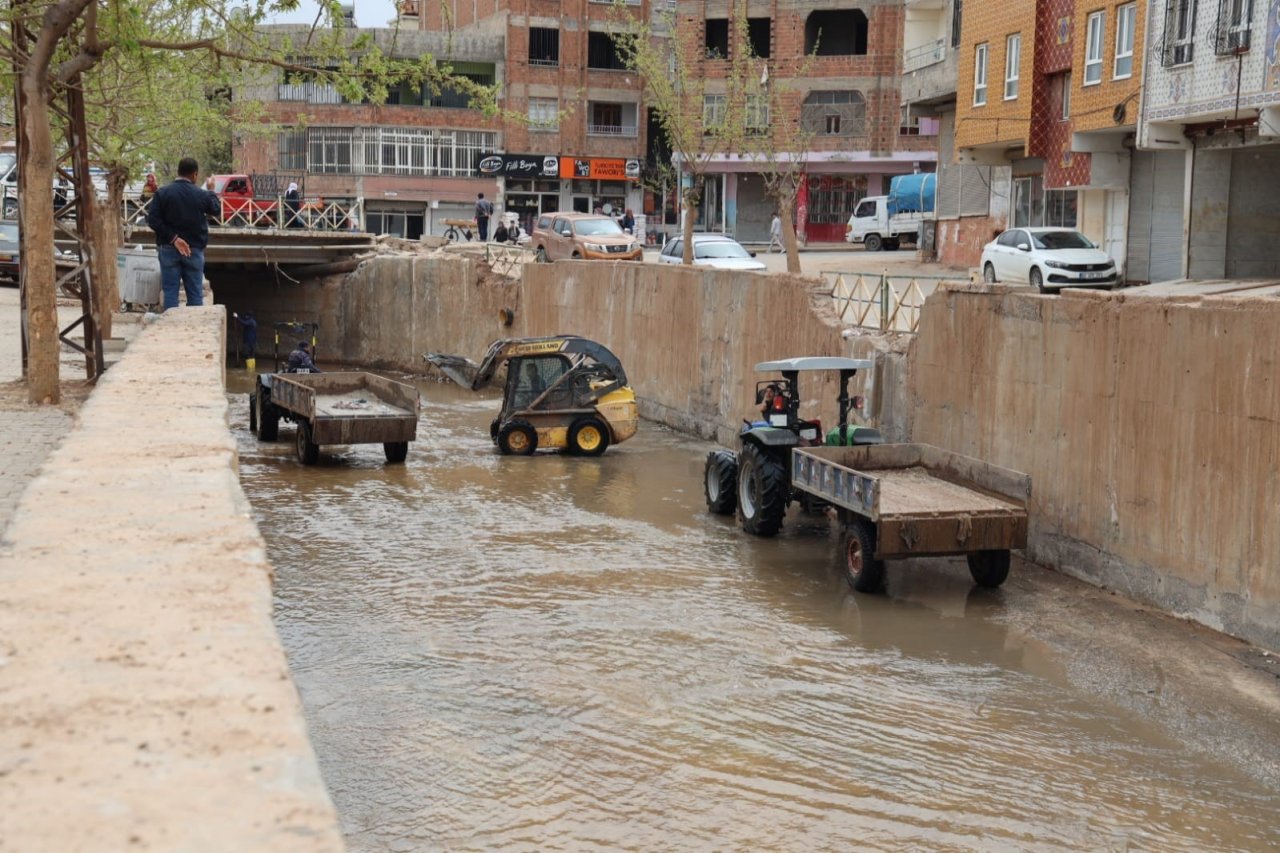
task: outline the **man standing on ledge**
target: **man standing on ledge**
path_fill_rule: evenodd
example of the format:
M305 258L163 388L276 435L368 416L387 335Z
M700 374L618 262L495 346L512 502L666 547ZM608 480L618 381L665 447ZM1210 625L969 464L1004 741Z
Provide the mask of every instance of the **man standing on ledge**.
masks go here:
M492 203L485 199L484 193L478 193L475 208L475 217L480 239L483 243L488 240L488 229L489 221L494 209Z
M196 159L187 157L179 161L178 176L173 182L157 191L150 204L147 220L156 237L163 293L163 306L165 310L179 306L179 285L184 286L188 306L203 305L204 251L208 241L207 215L216 215L221 211L217 195L198 186L198 165Z

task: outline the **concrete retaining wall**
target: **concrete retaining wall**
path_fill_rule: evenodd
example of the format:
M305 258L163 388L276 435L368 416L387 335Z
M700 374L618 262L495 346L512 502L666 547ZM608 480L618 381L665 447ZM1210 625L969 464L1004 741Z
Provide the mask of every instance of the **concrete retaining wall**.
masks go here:
M239 483L235 446L228 432L222 367L224 313L221 307L169 312L139 335L83 407L78 425L26 491L0 549L0 846L16 850L175 849L202 850L341 850L343 841L305 731L301 709L272 620L271 568Z
M1029 555L1037 561L1267 647L1280 649L1280 337L1280 301L1225 298L1172 300L1089 293L1046 298L1026 292L941 291L927 301L910 358L913 438L1027 472L1034 482Z

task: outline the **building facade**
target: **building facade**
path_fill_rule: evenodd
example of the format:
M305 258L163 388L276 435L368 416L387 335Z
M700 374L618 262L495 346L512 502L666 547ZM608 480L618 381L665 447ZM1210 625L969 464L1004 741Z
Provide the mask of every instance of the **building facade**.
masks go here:
M1130 226L1130 266L1145 280L1274 277L1280 274L1280 254L1275 248L1280 237L1280 155L1280 0L1165 0L1147 7L1151 22L1144 42L1148 59L1133 166L1133 193Z

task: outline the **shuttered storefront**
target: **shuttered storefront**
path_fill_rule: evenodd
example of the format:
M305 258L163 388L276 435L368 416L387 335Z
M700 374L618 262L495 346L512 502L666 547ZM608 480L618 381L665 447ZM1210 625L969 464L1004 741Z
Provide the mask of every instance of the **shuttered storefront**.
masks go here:
M1135 151L1132 155L1131 168L1126 279L1131 283L1156 282L1182 278L1185 253L1183 238L1183 213L1185 166L1185 152L1177 151Z

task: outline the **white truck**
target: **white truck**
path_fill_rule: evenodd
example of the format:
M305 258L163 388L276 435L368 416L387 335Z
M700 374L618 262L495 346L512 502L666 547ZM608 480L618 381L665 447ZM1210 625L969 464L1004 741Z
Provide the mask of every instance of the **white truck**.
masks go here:
M935 173L921 173L897 176L891 180L889 195L868 197L860 201L846 225L846 243L862 243L867 251L892 250L899 248L900 242L916 242L922 221L934 219Z

